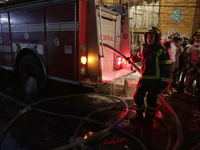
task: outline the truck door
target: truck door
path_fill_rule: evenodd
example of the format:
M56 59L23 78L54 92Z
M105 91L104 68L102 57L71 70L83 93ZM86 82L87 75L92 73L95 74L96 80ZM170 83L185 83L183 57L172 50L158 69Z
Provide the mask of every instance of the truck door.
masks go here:
M105 43L119 50L120 44L120 38L121 29L120 31L121 21L121 16L120 14L109 10L103 7L101 7L101 19L99 15L98 16L98 26L99 42L101 42L101 33L102 35L102 39L103 43ZM111 80L115 78L118 74L116 75L115 67L114 65L116 64L115 60L116 54L111 50L105 47L104 46L102 51L102 47L100 45L100 51L99 49L100 55L104 55L100 59L102 78L103 82L106 82ZM100 12L97 12L97 14L100 14ZM102 26L102 30L101 32L101 28Z
M47 64L48 74L53 77L58 77L73 80L77 79L76 78L76 41L76 29L75 12L76 11L75 7L76 3L74 2L70 2L68 3L60 4L49 6L47 6L46 13L46 20L47 28L46 26L47 34L47 58L48 62Z
M11 46L10 33L9 22L8 13L2 13L1 16L1 38L0 42L1 48L0 52L2 56L1 57L1 64L7 67L13 67L13 62L12 53ZM2 49L3 46L3 51Z
M103 33L102 38L103 38L103 42L110 45L110 46L115 47L114 45L115 29L115 23L117 23L113 20L109 20L104 18L102 18L102 29ZM113 67L114 52L106 48L104 48L104 57L101 58L102 72L102 76L106 76L104 75L106 74L113 71L114 68ZM99 32L100 38L100 42L101 40L101 35ZM100 48L100 52L102 52L101 50L101 46Z
M124 38L128 41L129 41L129 39L128 34L123 33L124 29L122 30L121 22L122 17L119 13L115 12L103 7L101 7L101 12L99 9L97 14L102 14L100 19L100 15L98 15L99 17L98 19L100 20L98 24L99 24L99 36L100 36L99 40L101 43L101 25L102 27L102 35L103 43L107 44L121 52L125 54L130 54L130 46L123 51L121 51L121 43L122 45L121 35L122 33L126 35ZM103 51L100 47L100 54L101 56L104 52L104 57L101 57L100 62L101 60L102 79L103 82L107 82L120 77L128 74L132 72L130 67L125 68L123 62L123 58L119 55L114 52L110 49L103 47ZM129 29L128 25L127 28ZM129 43L126 44L129 45Z

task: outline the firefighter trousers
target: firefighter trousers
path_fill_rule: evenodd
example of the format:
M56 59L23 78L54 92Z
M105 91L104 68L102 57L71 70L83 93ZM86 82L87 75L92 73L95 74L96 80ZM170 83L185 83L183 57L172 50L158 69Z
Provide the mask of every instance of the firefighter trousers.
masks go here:
M157 97L158 95L161 91L159 84L155 84L143 83L138 82L137 89L135 93L134 94L134 104L136 108L137 114L142 117L144 110L145 112L145 117L148 118L153 118L155 115L157 107ZM146 100L147 106L145 111L145 107L144 98L147 94Z

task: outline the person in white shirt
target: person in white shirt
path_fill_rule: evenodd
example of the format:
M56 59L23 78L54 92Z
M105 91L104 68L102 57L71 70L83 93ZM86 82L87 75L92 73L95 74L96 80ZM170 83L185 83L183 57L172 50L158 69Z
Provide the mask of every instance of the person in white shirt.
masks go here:
M162 43L165 48L168 52L170 56L171 64L171 71L170 75L169 82L168 86L166 90L167 94L171 94L171 85L173 74L175 67L175 60L176 48L174 44L171 44L168 38L169 37L163 37L162 39Z
M172 79L172 88L175 87L176 87L176 83L178 80L178 73L177 75L179 68L180 56L183 52L183 47L181 45L181 41L182 39L179 32L177 32L172 35L168 37L172 39L171 44L172 45L174 44L176 48L175 61L175 67Z

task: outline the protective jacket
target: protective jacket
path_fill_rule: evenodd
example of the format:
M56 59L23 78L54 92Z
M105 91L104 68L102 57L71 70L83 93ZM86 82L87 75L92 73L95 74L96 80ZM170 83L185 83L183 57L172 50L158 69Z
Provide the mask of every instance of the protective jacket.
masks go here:
M141 75L140 82L143 83L152 83L156 84L156 83L160 84L160 82L169 82L171 67L171 62L169 54L165 48L159 43L157 43L153 45L144 45L136 55L132 57L132 61L135 63L141 61L142 61L141 66Z

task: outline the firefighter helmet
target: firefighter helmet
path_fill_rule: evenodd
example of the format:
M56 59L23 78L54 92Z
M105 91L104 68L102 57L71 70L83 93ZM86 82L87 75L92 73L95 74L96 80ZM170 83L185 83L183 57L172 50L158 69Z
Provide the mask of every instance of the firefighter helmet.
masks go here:
M157 28L153 26L147 30L144 34L145 40L145 44L146 42L147 34L150 33L154 33L156 36L156 42L159 42L161 37L161 31Z

